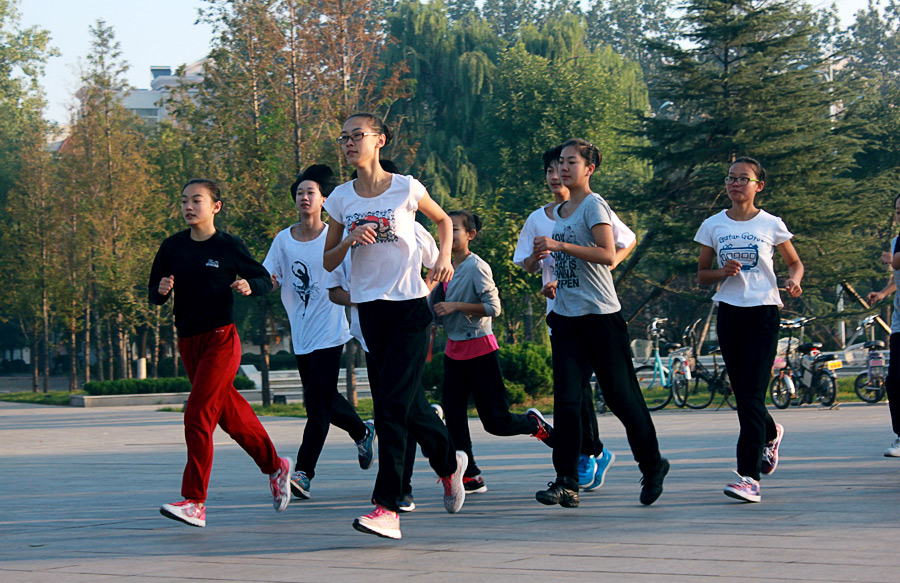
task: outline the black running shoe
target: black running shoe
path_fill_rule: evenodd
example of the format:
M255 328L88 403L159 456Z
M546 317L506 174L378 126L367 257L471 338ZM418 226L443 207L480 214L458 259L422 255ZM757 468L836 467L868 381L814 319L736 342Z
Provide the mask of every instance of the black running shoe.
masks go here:
M651 505L659 498L663 491L663 481L670 468L670 464L665 458L661 458L654 468L644 473L641 481L642 487L640 495L640 502L645 505Z
M555 482L548 483L548 489L537 492L535 495L536 500L541 503L547 505L558 505L568 508L574 508L579 506L578 485L573 481L566 480L565 478L560 478Z

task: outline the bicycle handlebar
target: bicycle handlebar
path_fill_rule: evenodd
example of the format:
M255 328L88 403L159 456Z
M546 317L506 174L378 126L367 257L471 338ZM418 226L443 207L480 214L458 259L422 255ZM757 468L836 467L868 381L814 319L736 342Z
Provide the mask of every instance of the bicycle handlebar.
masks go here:
M782 319L780 323L780 328L793 329L800 328L811 321L815 319L815 317L802 317L791 320Z

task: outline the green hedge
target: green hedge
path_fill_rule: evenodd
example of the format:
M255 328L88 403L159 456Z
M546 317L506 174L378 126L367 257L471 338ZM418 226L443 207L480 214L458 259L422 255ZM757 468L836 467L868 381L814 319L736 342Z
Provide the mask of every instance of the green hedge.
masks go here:
M524 402L527 396L534 398L551 394L553 386L551 352L549 345L533 343L522 343L522 344L501 346L499 355L501 368L507 389L507 396L512 405ZM422 382L426 390L439 400L443 381L444 357L443 353L436 353L431 362L425 365Z
M88 395L112 395L166 393L188 392L192 389L189 380L185 377L172 377L168 378L148 379L131 379L85 383L84 390ZM256 387L251 380L243 376L237 376L234 380L235 387L239 390L252 390Z

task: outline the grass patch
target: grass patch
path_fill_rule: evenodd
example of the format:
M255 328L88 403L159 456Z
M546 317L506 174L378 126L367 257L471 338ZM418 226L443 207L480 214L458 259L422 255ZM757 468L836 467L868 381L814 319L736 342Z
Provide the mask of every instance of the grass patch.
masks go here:
M85 394L83 390L75 393L70 393L67 391L52 391L45 393L27 391L29 392L0 393L0 401L4 401L26 403L61 406L69 406L70 402L69 396L72 394Z

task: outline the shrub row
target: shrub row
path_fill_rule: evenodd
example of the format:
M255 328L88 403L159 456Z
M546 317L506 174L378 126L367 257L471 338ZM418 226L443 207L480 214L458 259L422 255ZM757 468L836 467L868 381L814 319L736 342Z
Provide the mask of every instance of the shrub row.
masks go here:
M523 343L516 345L507 345L501 346L499 355L501 368L507 391L507 397L512 404L523 403L527 397L534 398L551 394L553 385L551 351L547 344ZM444 353L436 353L431 362L426 364L422 379L424 387L434 398L440 400L442 392L444 361Z
M192 389L189 380L185 377L168 377L170 378L147 379L129 379L99 382L95 381L86 383L83 388L88 395L113 395L136 394L169 393L188 392ZM252 390L256 387L251 380L242 376L237 376L234 381L235 387L239 390Z

